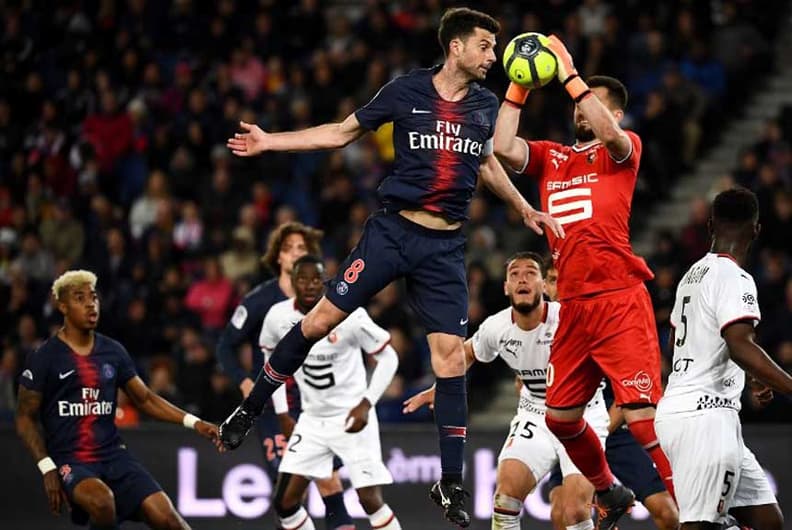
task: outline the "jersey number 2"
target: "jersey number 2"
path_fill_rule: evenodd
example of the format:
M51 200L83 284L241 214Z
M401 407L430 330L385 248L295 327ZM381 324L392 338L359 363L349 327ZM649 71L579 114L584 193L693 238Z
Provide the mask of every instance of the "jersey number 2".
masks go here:
M593 204L591 198L591 188L575 188L551 193L548 197L548 213L562 225L568 224L582 220L591 218L593 214Z

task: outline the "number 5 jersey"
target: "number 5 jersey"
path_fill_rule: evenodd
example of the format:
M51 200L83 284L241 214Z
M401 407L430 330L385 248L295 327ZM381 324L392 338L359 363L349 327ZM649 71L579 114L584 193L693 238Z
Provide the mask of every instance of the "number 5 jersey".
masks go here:
M303 411L312 415L326 417L344 414L359 404L367 388L367 378L361 350L367 354L374 355L383 350L390 342L390 334L373 322L364 308L358 308L328 334L312 347L304 363L294 375L301 393ZM259 343L267 358L277 344L288 331L304 317L293 298L274 305L267 314L263 322Z
M568 146L549 141L527 141L526 160L520 172L537 178L542 208L564 226L566 237L558 240L548 229L548 242L561 280L558 285L560 300L634 286L654 277L643 259L633 254L629 238L629 221L633 194L636 183L642 147L640 139L634 132L626 131L632 143L630 151L623 160L614 160L603 144L597 140L585 144Z

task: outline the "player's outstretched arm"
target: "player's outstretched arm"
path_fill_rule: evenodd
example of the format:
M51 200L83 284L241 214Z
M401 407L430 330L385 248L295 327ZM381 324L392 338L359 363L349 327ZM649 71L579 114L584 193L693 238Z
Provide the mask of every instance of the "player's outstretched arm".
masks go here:
M517 136L520 114L520 108L506 100L500 107L497 118L493 139L494 152L499 160L516 171L518 171L525 166L528 152L528 147L525 141Z
M408 414L417 411L426 404L432 411L434 407L435 385L432 385L431 387L409 398L403 402L403 414ZM466 372L476 361L472 343L472 339L468 339L463 344L465 356L465 360Z
M227 146L235 155L245 157L254 156L266 151L308 151L340 148L345 146L363 135L367 131L360 125L354 113L348 116L343 122L325 124L298 131L274 133L267 133L255 124L240 122L240 127L243 131L228 139Z
M755 331L751 322L737 322L728 326L722 333L729 350L731 359L750 374L760 381L774 390L787 394L792 394L792 377L776 364L755 341Z
M43 476L45 490L51 511L56 515L60 514L61 508L68 505L68 499L59 479L56 466L52 460L47 455L44 440L39 429L38 419L42 398L42 394L19 385L18 402L15 421L17 433L36 462Z
M548 46L557 58L557 78L565 88L591 127L597 139L601 141L615 160L623 160L629 155L632 148L631 140L621 128L611 112L591 91L588 86L578 74L571 55L561 40L556 35L550 35Z
M219 447L219 440L218 429L216 425L201 420L193 415L186 412L150 390L140 377L135 376L124 385L124 389L135 406L141 411L155 419L171 423L181 424L188 428L194 429L202 436L210 440Z
M559 238L564 238L564 231L562 226L548 214L534 209L519 192L511 181L503 168L494 155L490 154L485 157L479 167L479 174L482 180L489 189L505 202L520 212L526 225L538 234L543 234L542 225L546 226Z

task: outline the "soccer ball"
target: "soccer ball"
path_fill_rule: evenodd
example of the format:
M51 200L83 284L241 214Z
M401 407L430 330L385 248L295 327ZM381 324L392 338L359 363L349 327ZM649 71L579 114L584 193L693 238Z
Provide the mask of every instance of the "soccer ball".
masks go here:
M510 41L503 54L503 65L509 79L518 84L530 88L538 88L548 83L556 76L557 66L556 58L547 46L549 40L544 34L529 32L517 36Z

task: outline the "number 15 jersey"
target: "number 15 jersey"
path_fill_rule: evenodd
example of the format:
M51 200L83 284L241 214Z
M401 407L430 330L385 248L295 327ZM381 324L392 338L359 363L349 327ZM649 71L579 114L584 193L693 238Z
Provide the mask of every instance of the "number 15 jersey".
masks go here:
M367 388L366 372L361 351L373 356L383 350L390 342L390 333L375 324L363 307L354 311L325 337L313 345L303 365L293 374L300 391L303 411L312 415L326 417L343 414L359 404ZM267 314L263 322L259 343L267 358L280 340L304 317L292 298L274 305Z
M633 254L629 238L629 221L633 194L636 183L642 147L640 138L633 132L627 131L631 144L630 152L623 160L615 161L599 140L582 145L567 146L551 141L527 141L526 159L521 172L538 179L542 209L563 225L566 235L565 239L557 239L550 231L546 231L554 262L559 272L558 294L561 301L581 296L630 287L652 278L653 274L643 260Z

